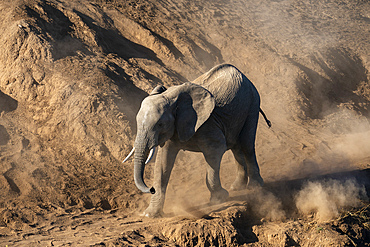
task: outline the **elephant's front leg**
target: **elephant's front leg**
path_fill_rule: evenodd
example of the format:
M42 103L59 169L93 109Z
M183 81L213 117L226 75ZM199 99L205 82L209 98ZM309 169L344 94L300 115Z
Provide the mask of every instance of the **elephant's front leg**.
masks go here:
M151 217L161 217L163 214L163 208L165 200L165 195L168 183L170 176L179 148L173 142L169 140L163 147L158 149L158 152L155 165L154 172L154 179L153 186L156 191L151 198L150 204L144 212L144 216Z

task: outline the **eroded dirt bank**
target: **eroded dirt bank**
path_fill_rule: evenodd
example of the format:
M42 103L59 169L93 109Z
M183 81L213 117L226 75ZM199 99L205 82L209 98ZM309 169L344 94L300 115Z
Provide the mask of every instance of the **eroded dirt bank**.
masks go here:
M370 96L369 73L370 67L369 48L370 4L366 1L244 1L240 0L220 1L87 1L34 1L0 2L0 116L0 246L77 246L96 245L121 246L154 245L207 246L211 245L292 246L368 246L369 232ZM163 219L145 219L139 216L150 198L139 193L133 183L131 163L122 165L121 161L132 147L136 131L135 116L142 99L157 85L171 86L190 81L219 63L232 63L251 79L261 94L263 108L274 125L269 130L261 120L257 135L257 153L262 175L267 185L261 190L232 193L229 201L217 206L207 206L208 194L204 180L205 172L201 155L184 152L179 155L171 178L165 210L168 216ZM224 158L221 173L223 186L229 189L235 174L232 156L228 152ZM148 165L146 179L150 182L152 165Z

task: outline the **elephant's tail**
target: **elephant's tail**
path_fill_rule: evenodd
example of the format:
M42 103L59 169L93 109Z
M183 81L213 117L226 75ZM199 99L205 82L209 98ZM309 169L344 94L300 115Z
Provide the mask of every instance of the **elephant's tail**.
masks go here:
M262 115L264 118L269 128L273 125L272 124L267 118L265 114L261 108L259 109L261 110L259 110Z

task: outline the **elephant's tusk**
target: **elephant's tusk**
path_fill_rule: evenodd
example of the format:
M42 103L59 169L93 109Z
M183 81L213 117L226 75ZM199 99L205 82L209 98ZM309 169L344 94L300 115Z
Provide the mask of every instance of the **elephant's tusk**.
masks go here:
M135 150L135 148L134 146L128 155L122 162L123 163L124 163L131 157Z
M154 146L150 151L149 155L145 163L145 164L149 163L153 156L154 156L155 148Z

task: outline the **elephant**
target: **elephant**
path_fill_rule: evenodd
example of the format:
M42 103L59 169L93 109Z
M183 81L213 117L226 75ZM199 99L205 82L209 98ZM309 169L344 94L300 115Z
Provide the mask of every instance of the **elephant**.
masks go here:
M145 193L152 193L150 204L142 215L150 217L162 217L166 191L171 172L177 155L180 150L202 152L207 164L206 173L206 184L211 194L210 203L218 203L226 200L230 194L221 186L220 177L220 164L223 154L230 148L234 156L237 167L237 176L231 187L231 190L240 190L252 186L262 186L263 182L255 154L255 141L259 112L263 115L270 128L271 124L260 108L260 97L258 91L249 79L235 67L229 64L221 64L213 68L193 81L170 87L158 86L143 100L136 117L137 127L137 134L133 149L125 161L134 153L134 180L138 189ZM145 166L158 146L158 151L154 169L154 176L153 187L149 188L145 183L143 177Z

